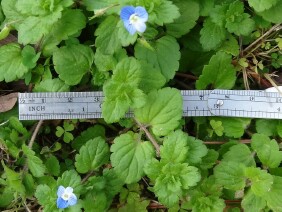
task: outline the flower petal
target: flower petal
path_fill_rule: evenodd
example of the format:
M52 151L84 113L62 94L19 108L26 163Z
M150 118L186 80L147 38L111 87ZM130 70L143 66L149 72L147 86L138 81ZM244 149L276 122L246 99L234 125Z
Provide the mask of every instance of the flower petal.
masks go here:
M62 196L65 190L66 189L62 186L59 186L58 190L57 191L57 196L60 197Z
M121 10L120 14L120 18L124 21L129 20L130 16L135 13L135 8L132 6L124 6Z
M139 22L134 23L134 26L137 31L143 33L146 29L146 25L143 21L139 20L137 21Z
M132 24L131 25L129 21L124 21L124 25L127 30L131 35L135 34L136 30L134 26Z
M72 187L68 187L65 189L65 193L68 193L66 194L71 195L73 192L73 188Z
M75 194L72 194L69 198L68 203L70 206L75 205L77 202L77 198Z
M140 6L137 6L135 9L135 14L144 22L146 22L148 19L148 14L145 8Z
M62 208L60 209L67 208L69 206L68 201L64 200L60 197L58 197L57 200L57 208Z

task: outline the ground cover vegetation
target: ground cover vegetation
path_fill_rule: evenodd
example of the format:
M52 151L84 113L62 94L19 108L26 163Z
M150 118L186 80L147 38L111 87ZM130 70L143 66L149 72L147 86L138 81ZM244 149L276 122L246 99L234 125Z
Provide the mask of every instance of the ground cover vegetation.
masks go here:
M281 120L216 117L182 117L182 98L179 90L212 89L264 89L281 83L282 51L282 0L59 0L1 0L0 17L1 25L0 40L0 205L1 211L70 211L137 211L215 211L282 211L282 154L281 150L282 124ZM105 97L102 107L102 119L18 121L17 92L59 92L63 91L103 91ZM125 118L125 114L131 108L134 118Z

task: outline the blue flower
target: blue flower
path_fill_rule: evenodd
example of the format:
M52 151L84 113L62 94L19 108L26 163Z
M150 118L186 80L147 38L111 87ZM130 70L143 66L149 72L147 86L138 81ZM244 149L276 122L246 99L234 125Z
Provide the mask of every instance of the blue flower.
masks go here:
M63 209L63 208L67 208L69 206L75 205L77 202L77 198L75 194L73 192L73 188L71 187L64 188L63 186L59 186L57 193L58 198L57 199L57 207Z
M136 33L136 31L139 32L143 33L146 29L146 25L145 23L148 19L148 14L145 8L140 6L135 7L131 6L126 6L121 9L120 16L124 23L124 25L128 32L132 35Z

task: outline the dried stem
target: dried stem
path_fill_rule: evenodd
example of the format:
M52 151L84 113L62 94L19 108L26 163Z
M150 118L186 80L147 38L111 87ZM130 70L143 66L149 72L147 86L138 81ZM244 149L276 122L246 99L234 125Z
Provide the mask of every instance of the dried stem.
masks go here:
M261 41L262 40L273 32L273 31L280 30L280 24L276 24L256 40L246 48L243 51L244 54L247 53L246 55L247 55L251 52L253 51L250 51L252 48L257 49L257 46Z
M43 123L43 120L40 120L37 125L33 133L29 143L28 146L31 150L32 148L32 147L34 143L34 142L39 130Z
M141 129L144 131L147 137L151 142L155 148L157 153L158 158L160 154L160 147L156 140L154 138L144 125L141 124L138 120L134 118L135 121L140 128Z

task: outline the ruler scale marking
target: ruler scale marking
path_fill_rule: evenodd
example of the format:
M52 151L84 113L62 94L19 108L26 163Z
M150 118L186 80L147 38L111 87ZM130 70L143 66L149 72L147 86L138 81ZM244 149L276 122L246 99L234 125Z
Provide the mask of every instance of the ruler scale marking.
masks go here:
M282 113L281 109L282 105L282 97L279 93L256 90L185 90L181 92L183 99L183 116L221 116L238 117L261 118L271 118L282 119ZM102 92L57 92L53 93L19 93L19 120L60 119L96 118L102 118L101 107L104 97ZM132 112L129 112L126 117L132 116Z

